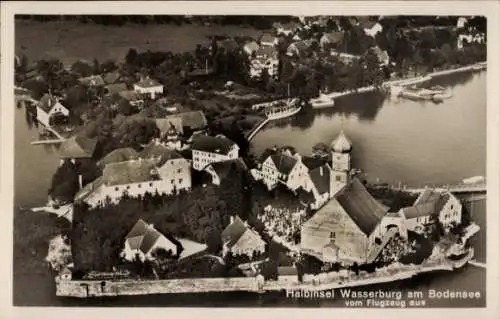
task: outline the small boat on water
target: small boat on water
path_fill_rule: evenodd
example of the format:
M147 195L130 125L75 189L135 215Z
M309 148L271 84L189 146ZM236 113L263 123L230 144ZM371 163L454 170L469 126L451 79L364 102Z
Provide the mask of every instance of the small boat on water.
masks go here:
M431 100L435 102L440 102L444 100L452 97L451 89L438 86L434 86L430 88L418 88L415 86L403 89L400 94L400 96L410 99L415 100Z
M333 107L335 104L335 100L327 95L320 93L319 97L311 99L310 100L310 101L312 108L317 109L329 107Z
M467 178L462 180L462 183L465 184L475 184L484 183L485 181L485 180L484 176L472 176L474 177Z

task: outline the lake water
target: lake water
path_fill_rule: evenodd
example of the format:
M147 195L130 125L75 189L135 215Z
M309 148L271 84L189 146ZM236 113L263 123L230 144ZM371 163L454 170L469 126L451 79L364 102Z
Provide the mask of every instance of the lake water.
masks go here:
M284 144L293 146L301 153L309 153L313 145L319 142L330 143L339 132L343 116L343 128L353 144L353 165L363 170L369 177L393 183L400 181L411 186L452 183L471 176L486 174L486 71L478 74L466 73L443 77L433 81L441 85L452 86L454 97L441 103L385 100L373 93L349 96L338 100L334 108L307 112L294 118L267 126L258 133L252 142L252 151L261 153L265 148ZM47 296L49 288L41 289L40 300L22 301L22 291L28 292L37 286L37 282L14 278L14 283L19 292L18 304L85 306L229 306L343 306L340 300L301 300L284 298L284 293L256 295L248 293L146 296L110 298L91 300L70 300ZM15 195L14 202L15 206L30 207L46 203L51 178L59 163L54 146L33 146L29 144L39 136L35 127L30 128L26 120L24 109L16 109L15 122ZM486 271L476 267L468 266L458 272L426 275L400 283L383 284L384 289L426 290L431 287L435 289L458 289L485 293ZM486 213L485 200L474 204L474 218L483 230L473 238L477 261L485 262L486 245L485 241ZM449 302L435 301L435 306L484 306L484 299Z

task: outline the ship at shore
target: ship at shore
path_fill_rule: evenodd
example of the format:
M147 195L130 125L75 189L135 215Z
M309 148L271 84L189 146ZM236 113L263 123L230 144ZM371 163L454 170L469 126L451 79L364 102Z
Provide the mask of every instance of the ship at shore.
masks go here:
M264 113L269 120L276 120L290 117L300 112L302 108L301 101L297 98L292 99L288 99L273 101L264 109Z

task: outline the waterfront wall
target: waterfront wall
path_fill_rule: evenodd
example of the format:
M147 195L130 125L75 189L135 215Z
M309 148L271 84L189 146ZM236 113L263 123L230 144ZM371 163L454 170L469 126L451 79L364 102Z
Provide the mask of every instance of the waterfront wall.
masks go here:
M420 273L441 270L450 271L454 269L453 265L445 260L429 261L422 265L410 265L394 264L373 273L362 271L357 275L351 272L345 271L324 273L316 275L304 275L302 283L298 281L298 276L279 276L277 280L264 281L262 277L203 278L160 280L126 280L108 281L61 280L56 278L56 296L62 296L83 298L92 297L127 295L168 294L214 292L242 291L255 292L275 291L300 289L309 290L321 290L359 286L388 282L410 278Z

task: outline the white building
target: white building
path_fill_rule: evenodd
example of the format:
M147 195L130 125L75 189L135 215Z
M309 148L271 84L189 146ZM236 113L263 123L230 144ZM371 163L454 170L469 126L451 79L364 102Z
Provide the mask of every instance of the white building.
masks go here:
M446 231L461 223L462 213L462 205L458 199L452 194L449 192L440 193L430 189L427 189L421 193L412 206L403 208L402 207L401 212L405 217L408 230L410 230L421 233L425 232L429 227L437 222L441 224Z
M45 94L36 105L37 109L37 120L41 123L46 126L50 126L50 120L52 116L61 115L68 118L70 111L63 105L62 105L58 98L55 97L50 94Z
M457 26L456 24L457 29L460 29L465 28L466 25L468 21L465 17L459 17L457 20Z
M383 28L381 24L377 22L371 21L364 21L361 25L366 35L367 35L374 38L378 33L383 31Z
M156 81L147 77L146 77L139 82L134 84L134 91L135 91L140 94L144 94L148 95L153 99L154 99L159 95L163 94L164 90L164 89L163 85Z
M148 224L141 219L140 218L125 238L124 248L121 255L123 258L129 261L133 261L138 257L140 261L150 260L154 260L154 254L156 249L162 249L173 257L178 254L178 249L177 245L168 239L162 234L155 229L153 225Z
M221 236L223 247L223 256L226 256L230 251L234 256L241 255L246 255L251 257L255 254L263 254L265 251L265 247L266 243L264 242L258 233L248 227L247 223L242 221L239 216L231 217L230 224L225 228L221 234Z
M333 140L331 144L332 158L332 170L333 188L332 192L335 193L342 188L348 181L349 177L349 173L351 169L351 157L350 153L352 149L351 143L342 130L341 131L338 136Z
M288 150L284 150L270 155L265 159L257 170L253 170L255 176L270 190L271 190L277 187L279 183L283 184L290 190L294 191L300 188L311 189L311 184L308 173L308 169L301 160L301 156L297 153L293 154Z
M183 190L187 191L191 189L191 172L190 163L179 154L161 145L150 145L139 155L139 159L120 162L113 162L108 164L104 167L102 176L98 178L81 189L75 196L75 201L81 201L93 207L119 202L125 194L131 197L136 197L143 196L146 192L153 194L157 192L160 194L171 194Z
M278 38L268 33L263 33L260 38L259 41L261 46L265 46L270 47L276 46L278 43Z
M259 44L255 41L249 41L251 42L247 42L243 47L243 51L250 57L252 57L255 52L260 48Z
M193 169L200 171L204 169L207 165L212 163L235 159L239 158L239 148L237 144L222 135L215 136L209 136L199 135L193 138L193 142L191 147L192 151Z

